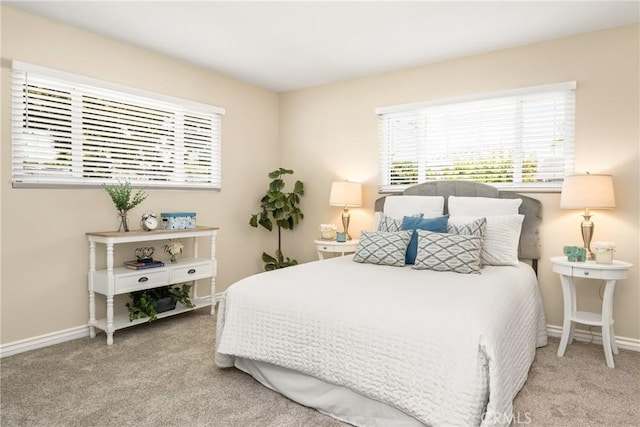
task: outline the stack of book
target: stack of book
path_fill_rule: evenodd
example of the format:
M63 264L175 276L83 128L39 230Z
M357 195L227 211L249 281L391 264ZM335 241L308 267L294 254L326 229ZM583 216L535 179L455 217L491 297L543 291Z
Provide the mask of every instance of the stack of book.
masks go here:
M124 262L125 267L134 270L138 270L152 268L163 267L164 263L161 261L157 261L150 258L141 258L136 260Z

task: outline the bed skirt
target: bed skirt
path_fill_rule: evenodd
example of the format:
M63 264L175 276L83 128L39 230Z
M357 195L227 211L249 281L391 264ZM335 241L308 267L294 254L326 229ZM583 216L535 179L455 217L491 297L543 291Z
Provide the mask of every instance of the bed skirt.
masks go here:
M339 420L356 426L379 427L424 427L424 424L403 412L387 404L364 396L341 386L328 383L316 378L293 370L268 363L256 361L244 358L236 357L234 366L240 370L247 373L268 388L277 392L300 404L313 408L324 414Z

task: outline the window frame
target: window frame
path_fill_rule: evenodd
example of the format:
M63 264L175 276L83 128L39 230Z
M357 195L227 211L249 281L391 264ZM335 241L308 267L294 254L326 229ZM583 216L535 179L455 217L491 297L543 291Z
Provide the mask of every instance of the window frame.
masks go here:
M429 112L448 107L462 107L478 102L497 102L511 98L520 103L527 97L553 93L562 93L569 98L565 105L567 109L562 111L570 115L567 121L568 125L563 135L568 143L569 158L564 157L564 176L573 174L575 166L575 92L578 85L575 81L563 82L467 96L377 108L374 112L378 115L379 127L379 150L378 154L379 178L379 193L397 193L412 185L422 182L427 175L424 171L426 166L425 151L434 147L427 147L425 130L418 121L425 120ZM388 146L387 138L390 131L387 127L388 118L393 115L402 118L410 115L426 117L415 120L415 136L409 137L416 140L413 145L409 144L404 147L412 147L416 154L404 156L415 156L402 161L410 162L411 174L417 170L417 181L407 184L392 184L392 161L388 156L399 153ZM507 190L523 192L556 192L561 190L562 180L548 182L512 182L506 183L492 182L484 182L502 190ZM518 142L514 145L516 149L508 154L516 157L524 145L522 136L518 135ZM457 179L453 177L440 176L434 180ZM410 174L409 179L414 181L416 177ZM458 158L464 162L467 158ZM453 161L448 167L453 168ZM512 168L509 173L516 169ZM441 146L440 150L445 151Z
M134 88L14 60L12 64L12 187L17 188L90 188L126 181L134 187L156 189L189 189L220 190L222 182L221 158L222 138L222 118L225 113L224 108ZM40 107L44 112L33 112L34 98L38 96L49 96L39 105L52 104L50 95L42 95L48 91L61 93L61 104L50 108ZM49 126L41 123L34 125L34 114L38 114L41 121L63 112L67 116ZM155 120L143 119L152 124L140 124L142 115L157 112ZM34 148L43 151L53 148L52 154L29 154ZM46 159L47 155L65 159L56 165ZM135 132L135 137L125 138L125 132ZM115 137L107 133L114 128L118 131ZM158 128L167 133L158 137ZM119 149L125 154L116 155Z

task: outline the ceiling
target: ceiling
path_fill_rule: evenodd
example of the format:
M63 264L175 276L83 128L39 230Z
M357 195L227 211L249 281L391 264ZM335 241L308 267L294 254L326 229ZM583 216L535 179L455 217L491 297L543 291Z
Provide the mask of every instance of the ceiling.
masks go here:
M470 1L303 2L187 1L48 1L11 2L3 1L5 5L189 62L276 92L293 90L513 47L640 22L640 1L500 1L496 2Z

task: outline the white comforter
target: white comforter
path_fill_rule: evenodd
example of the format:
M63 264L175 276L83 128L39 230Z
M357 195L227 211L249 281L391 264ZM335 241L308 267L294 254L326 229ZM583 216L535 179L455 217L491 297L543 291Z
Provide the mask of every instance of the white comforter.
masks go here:
M215 360L219 367L232 367L235 356L267 362L302 372L328 382L344 386L373 399L387 403L429 425L508 425L511 419L513 399L524 383L535 354L535 347L547 344L544 313L535 275L529 266L522 264L517 267L484 267L481 275L415 270L409 267L390 267L356 263L348 256L251 276L236 283L225 292L219 310Z

